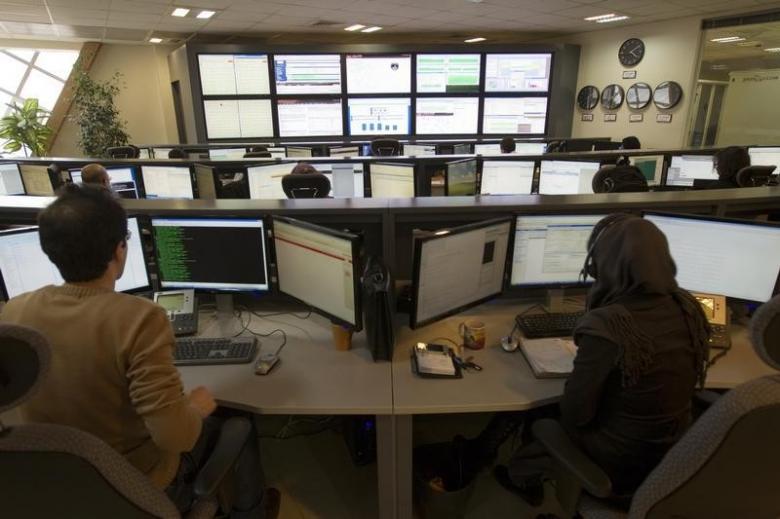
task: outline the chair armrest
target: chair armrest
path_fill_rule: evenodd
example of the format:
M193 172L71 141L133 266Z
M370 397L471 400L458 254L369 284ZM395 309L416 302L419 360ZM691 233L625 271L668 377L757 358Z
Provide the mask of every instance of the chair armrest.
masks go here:
M222 424L217 442L210 456L197 475L194 484L194 492L197 497L201 498L214 495L217 489L227 473L236 462L252 430L252 426L248 419L239 417L231 417Z
M708 408L716 402L722 395L714 391L708 390L704 390L696 391L693 396L694 402L704 408Z
M534 436L545 448L552 457L579 482L582 487L595 497L606 498L611 495L612 488L609 476L573 443L558 421L550 419L536 420L532 425L532 432Z

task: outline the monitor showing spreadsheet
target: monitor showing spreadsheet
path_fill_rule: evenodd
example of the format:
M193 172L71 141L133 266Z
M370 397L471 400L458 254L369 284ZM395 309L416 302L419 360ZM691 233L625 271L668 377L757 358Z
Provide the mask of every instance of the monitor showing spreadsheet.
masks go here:
M544 134L546 126L547 98L485 98L483 125L483 133L507 135L512 134Z
M418 54L416 60L416 69L417 92L426 93L475 93L479 92L481 54Z
M411 98L350 98L348 102L348 114L349 134L353 136L368 135L388 135L409 134L411 130L410 124L411 114Z
M671 186L693 186L694 179L718 180L718 175L715 169L712 155L682 155L680 156L673 156L667 171L666 185Z
M778 276L780 272L780 225L752 220L733 220L687 215L678 215L655 213L646 213L643 217L656 225L666 236L671 254L677 268L676 278L680 287L691 291L722 295L732 298L751 301L766 302L776 293Z
M477 194L477 159L465 159L447 163L445 169L445 196L472 196Z
M248 179L251 199L285 199L287 198L283 190L281 180L283 176L290 174L295 165L291 163L285 163L281 164L271 164L251 167L247 168Z
M431 156L436 155L436 145L408 144L402 144L402 154L405 156Z
M364 197L364 172L362 163L319 163L315 164L317 171L325 175L331 183L331 191L328 196L335 198L360 198Z
M421 135L430 134L477 134L478 122L478 114L479 102L478 98L464 97L439 97L437 98L418 98L416 104L416 133Z
M493 161L485 160L482 167L480 194L487 195L531 195L535 165L534 161L519 161L515 160L499 161Z
M415 196L414 164L388 163L372 163L369 165L371 192L371 198L390 198L411 197Z
M411 93L411 54L385 55L357 54L346 54L347 94Z
M204 96L215 95L268 95L270 91L269 85L268 56L261 54L200 54L198 58L200 74L201 89Z
M274 135L271 101L267 99L250 99L228 100L205 100L204 104L207 138L212 139L271 137Z
M484 143L482 144L474 144L474 153L481 155L501 155L501 148L499 143Z
M512 222L511 218L502 218L414 236L414 250L412 311L410 315L410 328L417 328L472 307L500 294L504 285Z
M54 186L50 177L47 166L27 164L20 164L19 167L25 191L27 195L42 196L55 196Z
M341 57L337 54L292 54L290 55L274 55L276 90L277 94L285 95L314 94L341 94Z
M136 178L135 168L131 167L106 167L112 191L122 198L129 199L135 199L139 198L139 193ZM82 174L80 169L71 169L70 174L72 183L82 184Z
M516 148L514 154L525 155L540 155L544 154L547 145L543 142L516 142Z
M485 92L547 92L549 87L552 54L503 54L487 54L485 72Z
M243 159L247 151L246 148L225 148L217 149L217 148L209 150L209 158L212 160L238 160Z
M576 284L579 280L580 275L587 253L587 243L593 228L606 215L580 214L567 215L521 215L516 218L510 282L512 286L547 286L552 287Z
M26 292L36 290L47 285L65 283L59 271L42 249L37 226L23 229L0 232L0 277L5 297L11 298ZM123 274L116 282L116 291L131 292L151 289L151 283L144 254L138 218L128 218L129 239L127 243L127 258Z
M194 199L194 194L192 176L192 169L188 166L147 166L143 165L141 169L146 198L151 199Z
M570 161L554 161L542 160L541 164L539 182L539 194L580 194L593 193L592 186L592 180L600 166L598 162Z
M287 99L279 99L277 103L279 122L279 133L281 137L330 136L343 135L342 121L342 106L340 100L299 99L295 100Z
M773 174L777 174L780 173L780 147L752 147L748 150L751 161L751 165L762 166L777 166Z
M25 193L23 182L19 167L16 163L2 163L0 166L0 196L15 195L24 195Z

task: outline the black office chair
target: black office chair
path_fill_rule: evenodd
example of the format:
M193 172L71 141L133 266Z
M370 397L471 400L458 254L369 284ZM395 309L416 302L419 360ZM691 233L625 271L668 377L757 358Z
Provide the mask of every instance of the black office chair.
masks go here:
M768 185L772 174L776 168L776 166L766 166L756 165L754 166L748 166L739 170L736 176L736 182L741 187L756 187Z
M257 145L259 146L254 146L250 147L248 151L251 152L268 152L268 146L264 145Z
M547 143L544 153L555 153L566 152L566 144L567 144L565 140L555 140Z
M138 147L131 145L127 145L123 146L111 147L107 148L105 152L108 158L116 159L131 158L140 158L140 150Z
M381 138L383 139L375 139L371 141L371 149L372 155L379 156L398 156L401 152L401 143L396 139Z
M188 158L188 155L183 148L177 147L173 147L168 153L168 158L171 159L184 159Z
M310 173L308 174L289 174L282 177L282 186L286 196L291 199L312 198L327 198L331 190L331 185L330 181L325 175L318 173Z
M630 165L608 165L600 168L594 176L592 180L592 188L594 193L616 193L645 192L649 191L648 182L642 173L637 167Z
M266 151L251 151L244 154L244 158L272 158L272 154L266 149Z

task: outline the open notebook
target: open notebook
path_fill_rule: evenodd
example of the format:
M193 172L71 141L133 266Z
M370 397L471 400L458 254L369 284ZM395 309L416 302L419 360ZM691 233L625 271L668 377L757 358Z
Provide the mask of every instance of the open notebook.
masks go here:
M572 339L568 338L544 338L542 339L525 339L521 342L520 347L534 373L537 378L546 378L565 377L573 371L573 361L576 355L577 348Z

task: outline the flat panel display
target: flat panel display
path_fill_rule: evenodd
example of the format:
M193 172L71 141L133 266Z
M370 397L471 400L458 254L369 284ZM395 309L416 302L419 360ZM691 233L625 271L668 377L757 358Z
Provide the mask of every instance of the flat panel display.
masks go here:
M569 161L542 161L539 180L539 194L592 194L592 180L599 168L599 162Z
M23 195L25 192L20 171L18 165L14 163L5 163L0 165L0 196L13 195Z
M284 175L290 174L295 165L291 163L286 163L282 164L272 164L247 168L250 193L250 199L285 199L287 198L282 188L281 180Z
M260 100L205 100L204 103L207 137L213 139L273 137L273 125L271 101L266 99Z
M371 194L372 198L394 198L415 197L414 182L414 164L382 163L371 163L370 170Z
M479 102L478 98L462 97L442 97L440 98L418 98L416 105L416 133L420 135L429 134L472 134L477 133L478 123L478 108Z
M417 54L416 69L417 93L479 93L481 54Z
M202 54L198 56L199 63L202 95L206 96L211 95L270 95L267 55L234 54Z
M349 54L346 56L347 90L348 94L411 93L411 54L384 55Z
M485 98L483 125L483 133L507 135L512 134L541 134L545 132L547 108L547 98Z
M693 186L695 179L718 180L718 175L714 165L713 156L709 155L684 155L680 156L673 156L667 172L666 185L673 186Z
M552 55L548 53L542 54L505 54L486 54L485 87L485 92L547 92L549 88Z
M534 161L519 161L515 160L505 161L493 161L485 160L482 169L480 193L484 195L531 195L535 165Z
M342 120L342 106L340 100L299 100L278 99L279 131L281 137L326 136L338 136L343 135Z
M410 133L411 103L410 98L354 98L348 100L348 112L349 134L353 136L364 135L406 135Z
M277 94L283 95L320 94L341 94L341 59L339 54L318 54L302 55L294 54L292 55L274 55L276 90Z
M173 199L177 198L188 199L194 199L191 171L190 166L142 166L141 168L144 186L147 199Z

